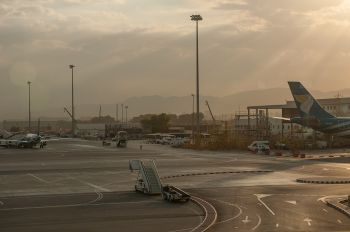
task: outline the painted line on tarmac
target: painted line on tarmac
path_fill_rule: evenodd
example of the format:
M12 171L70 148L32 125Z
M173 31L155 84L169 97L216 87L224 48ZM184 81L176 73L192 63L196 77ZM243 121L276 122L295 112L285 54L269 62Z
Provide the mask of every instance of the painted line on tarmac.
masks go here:
M270 208L265 204L267 203L265 203L260 199L264 197L270 196L270 194L254 194L257 198L260 203L264 205L267 210L274 216L275 216L275 213L270 209L272 208Z
M193 202L202 208L205 213L205 217L203 221L197 226L190 231L192 232L202 232L206 231L215 224L215 223L217 219L217 212L214 206L208 202L198 197L196 197L192 196L191 198L192 202Z
M160 202L158 201L152 200L154 201L144 201L126 202L120 202L102 203L88 203L90 202L77 204L57 205L52 205L40 206L24 207L6 208L0 209L0 211L7 211L24 210L39 209L58 208L80 207L89 206L93 206L112 205L133 204L142 203L149 203Z
M175 230L167 231L170 232L180 232L184 231L191 230L194 228L192 227L190 228L188 228Z
M95 191L96 194L98 195L96 199L88 203L88 204L92 204L99 201L103 199L103 194L100 192Z
M261 222L261 218L259 214L257 214L258 219L258 223L251 229L254 230L255 230L260 226Z
M33 174L29 173L27 175L32 177L41 182L46 184L50 184L51 183Z
M232 206L238 209L239 210L238 214L237 214L234 216L230 218L217 222L216 224L220 224L225 223L229 221L231 221L239 217L242 213L242 209L237 205L233 203L222 201L223 200L213 199L212 198L210 199L227 205Z
M77 181L81 183L89 186L95 189L105 192L110 192L112 191L108 189L94 184L90 183L86 181L81 180L77 178L70 176L67 177L70 179L72 179Z

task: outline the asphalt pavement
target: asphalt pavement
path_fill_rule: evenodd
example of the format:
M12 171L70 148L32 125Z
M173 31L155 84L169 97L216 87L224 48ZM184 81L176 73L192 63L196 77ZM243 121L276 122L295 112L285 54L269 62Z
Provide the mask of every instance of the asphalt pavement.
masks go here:
M349 157L305 160L291 157L281 157L252 154L246 151L230 151L220 152L179 149L158 145L143 145L143 149L139 150L139 142L130 142L127 149L120 149L113 146L103 147L101 142L76 140L50 142L45 149L0 149L0 231L186 231L190 231L200 223L204 216L203 211L193 203L173 204L163 201L160 196L149 196L133 191L137 173L131 173L128 169L128 162L132 159L152 159L156 161L160 176L175 176L171 178L163 179L163 183L173 184L211 203L217 211L217 221L209 231L350 231L350 220L344 215L326 205L318 199L327 196L333 196L350 194L350 184L329 185L296 183L296 178L348 177L350 173ZM217 172L235 172L220 174ZM191 176L194 173L200 174Z

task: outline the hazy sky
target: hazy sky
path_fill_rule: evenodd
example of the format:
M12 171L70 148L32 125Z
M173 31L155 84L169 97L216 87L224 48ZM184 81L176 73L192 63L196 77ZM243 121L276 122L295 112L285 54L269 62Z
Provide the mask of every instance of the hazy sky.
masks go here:
M350 87L350 0L173 0L0 0L0 106L2 110L13 110L20 107L25 107L27 102L27 80L32 81L33 97L37 105L44 107L51 105L70 105L70 75L69 64L75 64L76 102L80 104L89 103L111 103L121 101L132 96L154 95L177 96L189 95L195 90L195 24L190 19L190 14L199 13L205 18L200 24L200 67L201 89L204 95L222 96L249 89L277 87L287 87L286 80L300 80L313 89L330 90L346 88Z

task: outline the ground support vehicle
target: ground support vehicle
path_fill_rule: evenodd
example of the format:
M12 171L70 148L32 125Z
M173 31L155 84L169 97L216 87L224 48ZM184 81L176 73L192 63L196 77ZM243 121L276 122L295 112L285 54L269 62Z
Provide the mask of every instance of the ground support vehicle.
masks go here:
M190 200L190 195L182 190L174 186L168 185L164 185L166 186L162 186L162 193L163 199L172 202L186 202Z

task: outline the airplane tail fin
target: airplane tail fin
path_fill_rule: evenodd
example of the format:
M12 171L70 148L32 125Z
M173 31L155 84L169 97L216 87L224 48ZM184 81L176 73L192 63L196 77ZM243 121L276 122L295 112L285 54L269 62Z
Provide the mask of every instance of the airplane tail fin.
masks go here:
M300 82L296 82L290 81L288 83L292 94L301 117L304 118L314 117L317 118L334 118L334 116L329 113L322 108L318 102L314 98Z

